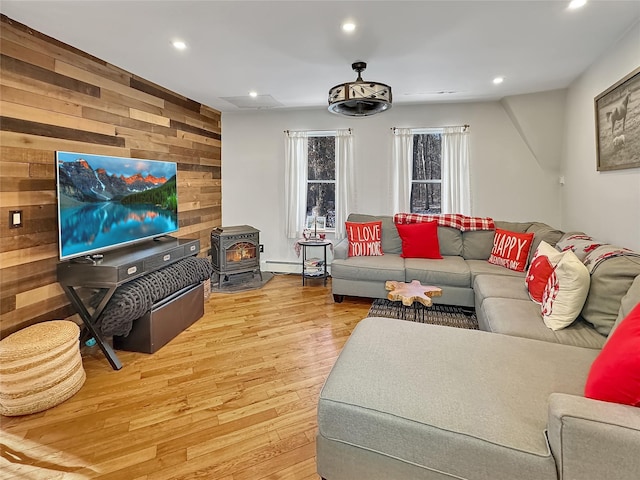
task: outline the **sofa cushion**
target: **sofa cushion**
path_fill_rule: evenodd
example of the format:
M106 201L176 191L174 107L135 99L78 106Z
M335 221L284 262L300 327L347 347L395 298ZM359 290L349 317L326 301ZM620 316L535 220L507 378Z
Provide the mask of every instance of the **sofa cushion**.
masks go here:
M640 301L640 275L638 275L627 292L621 300L621 304L617 318L608 337L609 339L613 332L621 322Z
M540 222L532 222L530 227L526 229L526 233L534 233L535 237L533 249L537 248L540 241L544 241L553 247L555 247L558 241L563 237L564 233L563 231L554 228L544 223Z
M640 258L636 252L627 251L628 255L610 257L605 259L599 259L603 252L612 250L610 245L604 245L590 252L585 258L585 262L591 274L591 283L588 295L581 313L584 319L591 323L601 334L608 335L618 315L621 301L635 279L640 273Z
M524 285L525 272L518 272L495 265L489 263L485 260L465 260L471 272L471 283L473 286L473 282L478 275L483 275L487 274L492 275L498 275L511 276L520 278L523 285Z
M347 221L359 223L377 221L382 221L382 249L385 254L390 253L400 254L402 251L402 244L393 220L392 216L379 216L363 214L351 213L348 217Z
M501 478L526 479L556 478L555 462L549 450L545 435L547 420L547 398L553 391L581 395L589 367L597 353L591 350L481 332L381 318L366 318L359 323L336 362L321 392L318 407L319 435L332 441L354 446L438 472L445 472L448 478L471 478L479 480L496 480L495 466L500 465Z
M493 240L495 235L495 231L467 231L462 232L463 250L463 257L467 260L487 260L490 256L493 245Z
M640 302L620 324L615 332L607 342L591 367L585 388L585 396L593 399L636 406L640 406Z
M381 237L382 221L377 221L361 223L347 221L345 224L347 236L349 243L349 257L356 256L380 256L384 254L381 243Z
M550 329L545 326L540 311L540 306L529 300L492 297L493 298L485 298L480 307L476 312L480 329L512 336L518 336L541 341L594 349L601 349L607 339L595 331L590 325L579 319L572 323L569 327L556 331Z
M604 243L596 240L594 240L591 236L578 232L570 232L561 237L555 247L560 251L565 251L570 250L582 261L584 261L586 256Z
M495 230L483 230L481 231L466 231L462 233L463 246L463 250L462 254L465 259L470 260L487 260L492 252ZM497 221L495 222L496 228L520 233L524 233L533 224L530 222L524 223Z
M334 259L331 264L331 275L335 278L354 280L371 281L379 281L383 283L388 280L405 281L405 260L397 254L386 254L382 256L370 257L351 257L345 260L339 259Z
M534 233L534 238L530 256L533 257L533 254L538 247L541 241L544 241L551 246L555 247L557 243L565 233L544 223L538 222L533 222L530 227L525 231L528 233Z
M526 233L528 229L532 226L533 222L519 222L499 221L495 221L496 228L507 230L520 233Z
M476 276L473 283L473 287L477 306L481 305L484 299L494 297L524 300L529 300L527 290L520 277L504 275L493 275L485 274Z
M496 228L493 247L488 262L494 264L499 265L509 269L522 272L526 267L534 235L533 233L519 233Z
M446 256L439 260L429 259L407 258L405 260L406 281L418 280L425 285L437 286L446 289L446 286L451 286L471 288L471 277L469 268L465 261L459 256Z
M441 255L446 255L451 256L455 255L462 256L462 232L455 228L450 227L438 226L437 231Z

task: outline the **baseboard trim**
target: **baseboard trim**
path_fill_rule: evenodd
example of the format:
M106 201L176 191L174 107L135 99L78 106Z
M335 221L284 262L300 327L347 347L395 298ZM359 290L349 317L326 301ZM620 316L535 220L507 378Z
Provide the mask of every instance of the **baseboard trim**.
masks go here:
M266 271L277 273L287 273L302 274L302 268L301 261L297 262L289 261L265 260L267 261L261 261L261 270ZM329 264L328 269L329 275L331 272L331 268Z

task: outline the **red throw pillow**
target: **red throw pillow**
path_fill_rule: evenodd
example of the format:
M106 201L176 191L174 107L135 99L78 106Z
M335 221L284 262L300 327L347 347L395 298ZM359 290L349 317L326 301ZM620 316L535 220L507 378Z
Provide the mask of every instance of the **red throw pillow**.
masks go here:
M349 246L348 257L357 256L379 256L383 255L381 240L382 220L375 222L358 223L354 222L345 222L346 229Z
M497 228L495 232L493 248L490 256L488 262L494 264L516 271L524 271L526 266L529 253L534 237L534 233L519 233L503 230Z
M538 304L542 304L543 296L547 282L553 272L555 267L562 258L563 254L547 243L543 239L534 253L525 278L525 282L530 298Z
M541 304L544 291L548 280L554 270L554 267L547 256L540 255L533 260L529 268L527 276L525 280L530 298L536 303Z
M406 258L417 258L442 259L440 252L437 231L437 224L434 220L429 222L409 224L395 224L402 241L402 250L401 257Z
M593 363L588 376L585 388L585 396L594 399L640 407L640 303L633 309L621 322L613 332L600 353Z

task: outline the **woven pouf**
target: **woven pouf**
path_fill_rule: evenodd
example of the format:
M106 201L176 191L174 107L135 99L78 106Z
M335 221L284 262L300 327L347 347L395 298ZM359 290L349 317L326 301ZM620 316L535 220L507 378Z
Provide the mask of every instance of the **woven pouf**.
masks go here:
M68 321L47 321L30 326L12 334L0 341L0 414L7 416L17 416L39 412L58 405L72 396L82 387L86 378L79 347L79 328L75 323Z

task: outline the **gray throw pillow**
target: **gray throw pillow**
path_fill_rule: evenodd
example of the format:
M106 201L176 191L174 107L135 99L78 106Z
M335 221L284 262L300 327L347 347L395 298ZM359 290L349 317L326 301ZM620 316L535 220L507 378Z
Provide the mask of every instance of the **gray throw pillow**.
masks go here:
M634 256L616 256L602 260L589 269L591 274L591 281L588 295L582 310L581 315L587 322L591 323L600 334L608 336L619 314L622 298L626 295L635 279L640 273L640 257ZM604 245L588 254L584 262L590 267L589 260L593 257L598 257L601 251L612 246Z
M608 338L610 338L613 332L622 321L640 301L640 275L638 275L627 292L624 296L621 301L620 307L617 318L609 334Z
M463 246L462 255L467 260L485 260L489 259L493 247L493 243L495 234L495 230L481 230L477 231L465 231L462 236ZM531 222L517 222L495 221L496 228L498 228L518 233L525 233L532 224Z

